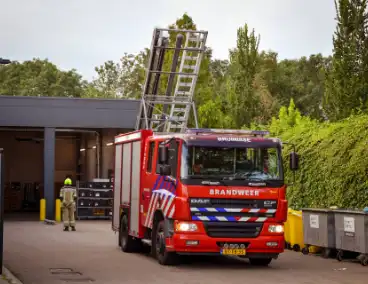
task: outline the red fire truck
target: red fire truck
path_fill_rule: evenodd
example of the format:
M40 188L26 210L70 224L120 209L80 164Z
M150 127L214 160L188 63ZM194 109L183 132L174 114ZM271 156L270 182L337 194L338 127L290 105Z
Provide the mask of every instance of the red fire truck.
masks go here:
M115 136L114 202L113 211L113 229L119 233L119 245L124 252L136 252L151 247L150 251L160 264L167 265L176 263L180 255L235 255L248 258L252 265L267 265L284 251L284 232L283 225L287 217L286 187L284 180L282 157L282 142L276 138L266 138L267 131L259 131L211 129L188 129L182 133L159 134L148 129ZM290 168L295 171L298 166L298 155L293 151L290 155Z

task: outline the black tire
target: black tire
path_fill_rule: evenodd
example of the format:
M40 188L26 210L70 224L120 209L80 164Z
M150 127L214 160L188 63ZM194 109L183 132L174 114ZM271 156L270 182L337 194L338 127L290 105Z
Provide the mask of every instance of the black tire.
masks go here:
M368 256L364 256L361 260L361 265L366 266L368 265Z
M249 261L251 265L256 266L267 266L271 263L272 259L273 258L249 258Z
M328 258L330 257L331 251L331 250L327 248L323 248L322 253L322 257L327 259Z
M139 245L137 240L133 239L133 237L128 234L128 220L126 215L124 215L121 220L120 226L119 237L119 241L121 248L122 251L127 253L136 252L138 249L138 245Z
M309 253L309 248L308 247L304 247L301 252L303 253L301 254L308 255Z
M341 262L343 259L343 251L339 250L337 254L336 259Z
M165 242L165 238L163 234L164 232L164 220L157 220L154 225L154 228L152 236L152 255L158 260L159 264L167 266L172 265L174 265L178 263L178 257L176 253L174 252L170 252L166 251Z
M294 244L292 248L294 251L299 252L300 250L300 246L298 244Z

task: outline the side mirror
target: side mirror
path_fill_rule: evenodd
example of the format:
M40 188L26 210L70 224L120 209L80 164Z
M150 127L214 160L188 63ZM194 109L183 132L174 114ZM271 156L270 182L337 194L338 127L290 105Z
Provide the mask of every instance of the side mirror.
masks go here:
M165 145L160 145L159 148L159 155L158 160L159 158L159 164L166 164L168 161L168 147L163 146Z
M298 170L299 166L299 157L297 153L295 152L291 152L290 155L290 165L289 165L291 170L294 171Z
M160 175L165 176L170 176L171 174L171 166L169 165L160 165L159 167L159 171Z

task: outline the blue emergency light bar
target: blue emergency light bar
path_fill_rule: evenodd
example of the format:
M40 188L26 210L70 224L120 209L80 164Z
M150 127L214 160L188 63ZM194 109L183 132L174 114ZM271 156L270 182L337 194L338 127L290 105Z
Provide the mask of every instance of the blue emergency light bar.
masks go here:
M187 128L186 133L191 134L189 133L198 134L202 134L200 133L207 134L226 134L245 135L263 136L271 134L268 132L270 131L254 130L244 130L224 129L219 129L199 128L194 128L192 129L188 129Z

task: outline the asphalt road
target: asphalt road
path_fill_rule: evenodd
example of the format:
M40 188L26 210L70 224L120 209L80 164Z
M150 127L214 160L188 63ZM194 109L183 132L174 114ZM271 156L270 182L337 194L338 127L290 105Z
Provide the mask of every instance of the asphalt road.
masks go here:
M77 225L77 232L63 232L60 224L54 226L46 225L36 221L5 221L4 265L25 284L98 283L98 284L145 283L175 284L180 283L195 284L204 283L219 284L246 283L259 284L268 283L295 284L299 283L308 284L316 283L331 284L343 283L352 284L367 283L368 267L363 267L359 263L339 262L333 259L325 259L315 256L305 256L300 253L287 251L277 260L271 263L269 267L259 268L249 265L247 261L241 261L219 257L210 259L194 258L192 263L183 264L176 267L164 267L148 256L137 254L125 254L117 247L117 236L111 230L111 223L107 221L80 221ZM71 269L80 275L60 274L52 274L51 269L64 269L59 271L64 272Z

